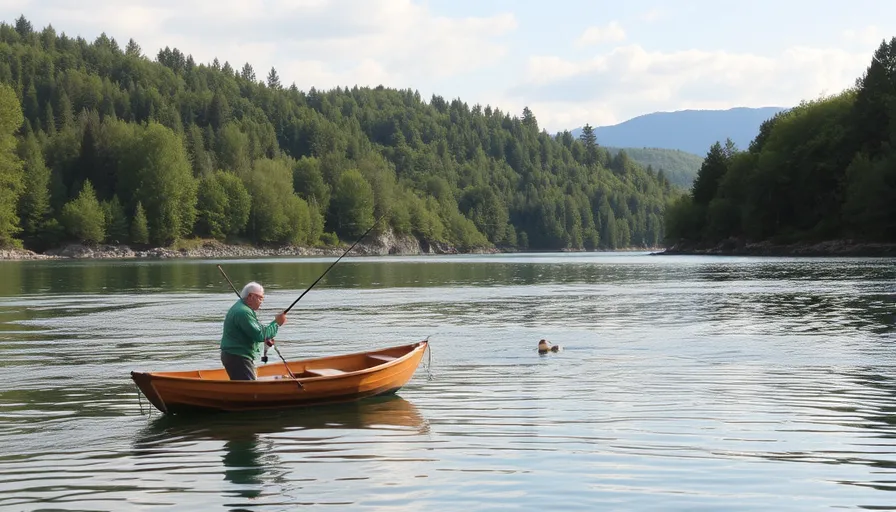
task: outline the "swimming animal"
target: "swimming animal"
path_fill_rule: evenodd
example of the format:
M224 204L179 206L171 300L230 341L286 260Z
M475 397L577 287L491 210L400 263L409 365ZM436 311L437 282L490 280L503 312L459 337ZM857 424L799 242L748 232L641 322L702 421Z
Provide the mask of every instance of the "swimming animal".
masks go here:
M555 352L555 353L560 351L560 345L553 345L544 339L541 339L538 344L538 350L539 354L546 354L549 352Z

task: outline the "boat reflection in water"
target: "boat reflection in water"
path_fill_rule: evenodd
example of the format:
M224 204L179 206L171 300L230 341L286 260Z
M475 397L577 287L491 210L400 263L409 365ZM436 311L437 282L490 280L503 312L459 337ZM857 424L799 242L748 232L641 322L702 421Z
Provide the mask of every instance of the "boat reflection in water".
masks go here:
M387 395L344 404L266 411L214 413L201 416L181 416L163 415L152 420L138 435L134 447L137 457L164 459L192 470L222 472L219 462L209 462L209 453L220 453L224 477L231 485L234 497L259 498L265 481L270 482L274 468L281 465L284 454L294 459L298 456L331 451L333 442L344 443L352 440L369 447L380 435L376 430L401 433L427 434L430 426L413 404L397 395Z

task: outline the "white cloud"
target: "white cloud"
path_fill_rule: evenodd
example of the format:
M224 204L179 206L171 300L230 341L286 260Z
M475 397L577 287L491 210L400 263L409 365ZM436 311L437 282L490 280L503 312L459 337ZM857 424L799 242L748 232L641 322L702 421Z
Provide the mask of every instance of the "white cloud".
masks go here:
M614 124L645 112L689 109L716 109L740 106L793 106L805 99L815 99L822 93L837 93L851 86L867 65L868 56L865 52L853 53L838 49L792 47L774 56L718 51L690 50L670 52L648 51L638 45L619 46L592 59L575 61L552 56L531 57L529 61L525 84L513 88L508 98L517 109L528 103L542 124L551 131L579 126L587 122L596 125Z
M509 50L504 38L517 28L517 20L511 12L482 17L448 17L436 15L424 4L410 0L220 0L216 2L201 0L140 0L124 5L112 0L43 0L33 4L28 16L36 28L53 22L57 31L94 40L102 31L122 42L133 37L151 59L164 47L176 47L199 62L209 62L216 57L237 67L249 61L260 79L272 66L276 67L283 83L295 82L299 88L327 89L334 86L391 84L396 87L424 87L434 80L470 74L501 59ZM0 5L0 14L8 9Z
M586 46L598 44L606 42L618 42L626 39L626 34L624 30L617 21L612 21L607 25L602 27L594 26L588 27L576 41L576 46Z

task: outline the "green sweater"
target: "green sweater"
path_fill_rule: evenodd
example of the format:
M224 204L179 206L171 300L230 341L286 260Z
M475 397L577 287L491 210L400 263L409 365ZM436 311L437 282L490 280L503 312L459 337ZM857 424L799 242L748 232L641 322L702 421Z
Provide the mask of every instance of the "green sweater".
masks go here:
M238 300L229 310L224 320L223 333L220 346L221 350L230 354L246 358L254 361L260 354L262 345L265 339L274 338L278 331L278 324L274 321L264 327L258 320L255 312L241 300Z

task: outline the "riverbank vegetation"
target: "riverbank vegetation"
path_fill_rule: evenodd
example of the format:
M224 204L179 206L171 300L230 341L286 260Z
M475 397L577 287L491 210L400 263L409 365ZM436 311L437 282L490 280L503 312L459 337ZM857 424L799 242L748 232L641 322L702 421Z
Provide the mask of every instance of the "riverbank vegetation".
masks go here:
M123 44L102 34L92 42L58 33L51 25L38 31L22 16L12 24L0 23L0 245L41 251L73 242L169 246L188 237L249 242L258 245L331 245L364 232L383 213L388 227L397 235L410 235L428 243L448 244L463 250L492 247L515 249L608 249L658 246L664 235L663 210L680 192L659 172L636 165L624 152L612 156L598 144L590 128L577 139L567 132L554 136L539 128L535 115L527 107L519 117L495 108L434 96L426 102L416 91L360 87L302 91L282 83L276 68L258 76L250 63L236 66L225 60L202 64L178 49L164 48L151 60L133 39Z
M740 150L729 143L717 143L710 148L699 171L690 194L681 196L667 211L666 223L669 242L683 249L721 247L724 252L760 242L783 245L804 245L836 240L850 240L848 245L896 243L896 37L877 48L866 71L853 87L837 95L805 102L766 121L748 148Z

